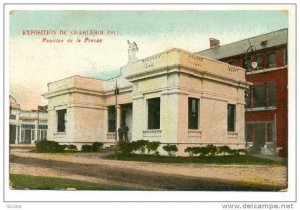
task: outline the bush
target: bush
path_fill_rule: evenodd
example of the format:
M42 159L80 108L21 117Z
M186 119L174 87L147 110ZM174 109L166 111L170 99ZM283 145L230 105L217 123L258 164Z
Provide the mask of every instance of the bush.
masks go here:
M196 154L199 154L201 156L207 156L210 152L209 148L205 146L206 147L198 147L200 148L196 150Z
M231 155L239 156L240 155L246 155L249 153L244 149L232 149L231 151Z
M82 145L81 150L83 152L92 152L93 150L93 149L92 145Z
M137 140L139 141L135 141L131 142L133 147L134 152L135 151L138 151L143 154L145 153L147 144L150 142L146 140Z
M154 141L152 142L148 142L146 145L147 151L148 153L153 152L158 155L159 154L157 150L160 144L160 142L158 141Z
M147 151L148 153L153 152L156 154L158 154L157 150L158 146L159 148L160 142L150 142L146 140L139 140L137 141L128 142L120 141L118 143L118 147L122 154L128 155L131 153L136 151L141 153L144 154L147 149Z
M230 147L226 146L219 146L218 148L218 152L216 153L224 155L229 154L231 154L231 150Z
M230 147L226 146L221 146L217 147L211 144L210 144L203 147L187 147L185 150L186 153L189 153L189 156L199 155L200 156L215 156L216 154L229 155L246 155L249 153L244 149L230 149Z
M174 156L175 155L174 152L175 154L178 150L178 149L176 145L172 145L168 144L166 145L164 145L163 148L168 154L170 156Z
M208 156L206 155L210 154L211 150L211 148L207 146L203 147L191 147L186 151L189 152L190 156L196 155L203 156Z
M63 152L63 149L64 151L66 145L61 145L57 142L53 141L36 141L35 144L36 148L36 152Z
M77 151L78 150L76 145L71 145L73 144L69 145L66 145L65 148L70 151Z
M134 148L132 142L119 141L117 147L118 145L118 149L122 152L123 155L128 155L134 151Z
M185 150L185 152L189 153L189 156L199 155L204 152L205 148L203 147L187 147Z
M101 142L93 142L92 145L92 151L94 152L98 152L102 150L103 148L103 143Z
M215 156L218 150L217 147L211 144L208 144L207 146L206 144L207 154L211 156Z
M189 154L189 156L194 156L195 152L194 154L194 147L188 147L183 151Z

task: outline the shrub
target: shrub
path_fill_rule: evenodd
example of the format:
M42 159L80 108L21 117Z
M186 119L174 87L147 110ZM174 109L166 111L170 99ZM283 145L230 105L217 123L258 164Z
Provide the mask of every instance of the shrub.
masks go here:
M65 148L70 151L77 151L78 150L76 145L71 145L73 144L69 145L66 145Z
M133 147L134 152L135 151L138 151L143 154L145 153L147 144L150 142L146 140L137 140L139 141L135 141L131 142Z
M203 147L187 147L185 150L186 153L189 153L189 156L199 155L200 154L202 149L201 148Z
M160 144L160 142L158 141L154 141L152 142L148 142L146 145L147 151L148 153L153 152L158 155L159 154L157 150Z
M224 155L227 154L231 154L231 151L230 147L226 146L219 146L218 148L218 152L216 153Z
M208 144L207 146L206 144L207 154L211 156L215 156L218 150L216 146L211 144Z
M231 154L236 156L243 155L247 155L248 154L247 150L243 149L232 149L231 152Z
M121 152L126 155L128 155L133 152L137 151L143 154L144 154L147 149L147 151L148 153L153 152L156 154L158 154L158 152L156 151L160 144L160 142L150 142L146 140L140 140L136 141L129 142L119 141L118 143L118 147Z
M83 152L92 152L93 150L93 149L92 145L82 145L81 150Z
M208 153L209 152L207 148L205 147L187 147L185 150L185 152L189 153L189 156L199 155L202 156L206 156Z
M103 148L103 143L101 142L93 142L92 145L92 151L97 152L101 151Z
M36 141L35 144L36 148L36 152L63 152L63 149L64 151L66 145L61 145L57 142L53 141Z
M216 154L220 154L224 155L228 154L229 155L246 155L247 153L247 151L243 149L236 150L232 149L229 148L231 147L225 146L221 146L217 147L211 144L210 144L203 147L187 147L185 150L185 152L189 153L189 156L199 155L200 156L215 156Z
M166 145L164 145L163 148L168 154L170 156L176 155L173 153L175 153L179 150L178 149L176 145L172 145L168 144Z
M134 151L133 143L131 142L119 141L117 147L118 145L118 149L122 152L123 155L128 155Z
M210 153L209 148L208 149L205 145L205 147L198 147L200 148L196 150L196 154L199 154L201 156L206 156Z
M189 156L193 156L194 154L194 147L188 147L183 151L189 154Z

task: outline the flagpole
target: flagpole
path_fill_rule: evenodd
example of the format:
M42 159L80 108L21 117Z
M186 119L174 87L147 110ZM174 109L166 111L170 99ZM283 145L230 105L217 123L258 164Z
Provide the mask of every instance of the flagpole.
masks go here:
M118 96L119 92L117 84L117 76L116 78L115 93L115 157L117 160L117 151L118 147L117 149L118 135L118 127L117 117L118 111L117 112L118 101Z

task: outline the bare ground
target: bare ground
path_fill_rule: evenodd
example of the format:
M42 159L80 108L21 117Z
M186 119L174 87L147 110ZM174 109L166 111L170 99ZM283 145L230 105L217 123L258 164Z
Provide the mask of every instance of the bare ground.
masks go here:
M10 153L10 174L26 174L38 176L46 176L66 178L122 186L137 188L144 190L225 190L241 190L246 191L250 190L257 191L277 191L287 188L287 170L286 166L255 165L224 165L202 164L179 164L153 163L126 161L108 160L103 158L104 153L59 153L55 154L39 153L30 153L28 148L11 148Z

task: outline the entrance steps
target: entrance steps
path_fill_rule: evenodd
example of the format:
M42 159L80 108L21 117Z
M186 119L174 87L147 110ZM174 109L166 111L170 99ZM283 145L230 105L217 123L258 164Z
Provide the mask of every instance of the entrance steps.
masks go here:
M261 149L261 154L266 155L277 155L276 147L275 143L271 142L270 143L266 143L263 148L262 146Z

